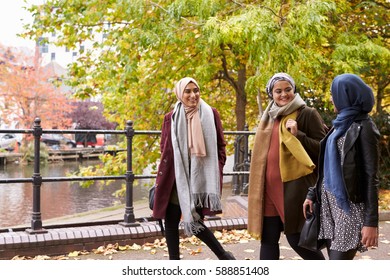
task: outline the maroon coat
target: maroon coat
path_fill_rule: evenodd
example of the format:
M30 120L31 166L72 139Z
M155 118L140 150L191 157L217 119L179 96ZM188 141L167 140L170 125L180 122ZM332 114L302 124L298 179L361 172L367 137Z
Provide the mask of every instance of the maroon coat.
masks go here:
M164 121L162 127L161 140L160 144L161 156L157 174L156 183L155 197L153 211L153 217L157 219L164 219L172 190L174 185L175 179L174 160L174 156L171 135L171 122L173 111L171 111L164 116ZM214 108L212 108L213 112L217 135L217 144L220 179L220 189L222 193L223 175L223 170L226 160L226 150L225 152L226 143L224 139L223 128L218 111ZM204 207L203 212L206 215L211 215L220 213L210 211Z

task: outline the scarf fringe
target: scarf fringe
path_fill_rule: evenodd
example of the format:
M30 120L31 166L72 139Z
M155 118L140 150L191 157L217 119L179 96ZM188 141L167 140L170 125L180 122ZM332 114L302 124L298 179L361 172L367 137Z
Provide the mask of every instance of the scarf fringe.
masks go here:
M183 224L184 233L189 237L193 235L195 235L204 230L204 226L202 224L197 221L194 221L190 222L185 222L181 223Z
M218 211L222 210L222 205L221 200L219 195L211 193L203 193L199 194L193 194L192 197L193 200L196 208L200 207L201 208L207 208L211 210L212 211Z

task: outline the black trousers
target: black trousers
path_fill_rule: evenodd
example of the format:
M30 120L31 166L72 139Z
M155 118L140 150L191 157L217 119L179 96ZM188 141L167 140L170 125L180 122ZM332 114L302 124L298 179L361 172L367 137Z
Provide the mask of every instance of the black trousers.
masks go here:
M169 203L167 208L165 220L165 234L168 250L170 260L180 260L179 237L179 226L181 215L181 211L180 206L175 204ZM229 257L227 253L220 243L216 238L212 232L201 222L205 229L194 235L197 237L207 245L215 254L219 259L225 259ZM197 210L199 215L203 218L202 214L201 209Z
M260 260L279 260L280 256L280 252L279 243L281 233L284 229L284 225L279 216L275 216L273 217L264 217L263 223L263 227L261 243L260 252ZM323 260L325 259L321 251L312 251L298 246L299 238L301 233L295 233L286 235L286 239L293 250L301 257L306 260Z

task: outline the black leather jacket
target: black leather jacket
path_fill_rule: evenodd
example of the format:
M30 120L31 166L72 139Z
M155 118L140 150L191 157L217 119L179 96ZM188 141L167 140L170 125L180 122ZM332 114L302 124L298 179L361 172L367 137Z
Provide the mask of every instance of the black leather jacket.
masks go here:
M365 202L364 226L378 227L378 195L379 181L378 177L379 155L379 142L380 134L376 126L370 117L366 116L356 120L347 131L344 145L343 145L341 161L343 175L346 189L349 200L355 203ZM323 178L323 164L325 147L328 136L333 132L333 127L320 143L319 174L317 182L315 187L309 189L307 198L313 201L317 198L320 202L320 189Z

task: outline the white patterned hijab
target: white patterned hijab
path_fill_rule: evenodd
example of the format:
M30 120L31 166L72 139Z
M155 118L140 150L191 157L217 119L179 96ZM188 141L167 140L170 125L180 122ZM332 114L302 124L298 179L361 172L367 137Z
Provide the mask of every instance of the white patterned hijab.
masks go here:
M296 88L295 82L294 80L291 76L286 73L275 73L268 82L266 86L266 91L271 100L272 99L273 99L272 91L274 86L276 82L281 81L286 81L290 83L293 88L295 94Z

